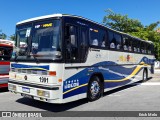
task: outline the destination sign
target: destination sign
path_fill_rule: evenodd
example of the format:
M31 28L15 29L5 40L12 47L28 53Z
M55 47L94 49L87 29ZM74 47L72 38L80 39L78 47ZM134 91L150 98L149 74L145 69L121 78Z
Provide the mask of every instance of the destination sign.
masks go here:
M35 25L35 26L36 29L41 28L45 28L54 26L53 25L53 23L45 23L43 24Z

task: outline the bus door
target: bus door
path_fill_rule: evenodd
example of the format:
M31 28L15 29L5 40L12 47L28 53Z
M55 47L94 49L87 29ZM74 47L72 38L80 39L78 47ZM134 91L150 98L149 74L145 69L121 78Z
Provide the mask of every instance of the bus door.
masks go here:
M67 24L65 27L65 38L64 36L65 42L65 59L66 63L75 63L79 62L78 47L78 41L79 37L78 32L78 27L70 24Z
M66 54L65 55L67 64L68 63L82 63L86 61L88 50L88 29L84 27L76 27L78 26L68 24L68 25L65 26L65 37L66 51L65 49Z
M80 58L80 62L82 62L82 63L86 61L88 52L88 28L82 27L81 26L81 30L79 42L79 52L80 50L79 54Z

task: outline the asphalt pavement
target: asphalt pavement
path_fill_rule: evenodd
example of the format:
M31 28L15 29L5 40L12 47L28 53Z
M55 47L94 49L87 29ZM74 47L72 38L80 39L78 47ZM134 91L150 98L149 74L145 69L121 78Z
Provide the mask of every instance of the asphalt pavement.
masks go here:
M88 102L87 99L84 99L69 103L60 105L47 103L26 98L21 97L19 94L14 94L10 92L7 91L7 89L1 89L0 96L0 111L47 111L55 113L59 112L70 111L160 111L160 71L156 71L153 77L154 78L152 78L145 82L140 81L140 82L113 90L104 94L104 96L98 100L93 102Z

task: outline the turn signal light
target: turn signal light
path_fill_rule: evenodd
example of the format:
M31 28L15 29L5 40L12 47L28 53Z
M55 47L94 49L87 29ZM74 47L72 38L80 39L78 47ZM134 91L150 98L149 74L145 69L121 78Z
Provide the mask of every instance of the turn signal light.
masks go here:
M52 76L56 76L56 71L49 71L49 75Z
M58 82L61 83L62 81L62 79L58 79Z

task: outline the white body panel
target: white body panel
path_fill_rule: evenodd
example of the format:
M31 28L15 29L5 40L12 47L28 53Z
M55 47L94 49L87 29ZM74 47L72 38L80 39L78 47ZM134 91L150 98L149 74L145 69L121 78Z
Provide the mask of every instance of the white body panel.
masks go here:
M34 87L30 87L23 85L17 85L13 83L13 85L16 85L16 90L15 92L19 93L28 94L35 97L33 98L35 99L47 102L56 103L64 103L73 101L87 97L87 93L82 93L64 98L63 99L64 95L77 89L82 86L83 87L80 83L81 77L74 79L71 77L82 72L86 69L88 70L87 74L86 71L84 77L86 77L86 75L89 79L91 75L95 72L97 72L97 68L101 73L101 70L110 71L108 72L113 73L125 78L130 75L129 74L125 74L123 71L119 72L113 71L112 68L110 70L110 67L115 67L121 66L125 68L134 68L132 71L136 68L140 61L144 56L144 55L138 54L111 51L101 50L98 51L90 50L88 54L88 58L86 62L87 63L83 63L79 64L79 63L66 64L60 63L62 64L55 63L45 64L27 63L23 63L23 64L31 66L42 66L49 65L49 71L56 71L56 76L52 76L35 74L31 74L14 72L11 71L9 75L10 75L10 80L15 81L17 81L21 83L25 83L34 84L38 86L40 85L47 86L57 87L60 89L56 90L49 90L41 89ZM142 69L136 73L139 73L133 77L135 78L130 78L131 82L127 83L128 84L141 80L142 80L143 70L143 66L144 67L148 69L149 76L150 74L150 66L147 66L141 65ZM42 90L49 91L50 95L50 98L38 96L37 94L37 90ZM112 62L112 65L110 65L103 67L103 65L100 65L96 66L94 65L103 61L107 61ZM69 78L70 85L70 89L67 91L65 91L65 83ZM48 83L41 83L39 79L41 77L47 77L48 79ZM26 87L30 89L30 93L23 92L22 87ZM106 88L105 91L107 91L118 87L120 86L114 86L116 87ZM75 82L76 82L76 84L78 79L78 86L74 86L70 84ZM127 61L126 55L130 55L130 60ZM153 59L153 57L148 55L149 56L145 55L146 58ZM58 79L62 79L63 82L58 82ZM24 79L25 75L27 75L27 80ZM83 68L82 66L91 66L89 67L85 67ZM88 82L83 86L87 86ZM106 80L104 76L104 78L107 83L107 78ZM81 66L81 67L78 68L78 66ZM69 84L68 82L67 85ZM122 86L124 85L119 85Z

